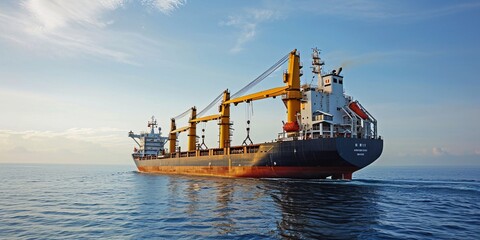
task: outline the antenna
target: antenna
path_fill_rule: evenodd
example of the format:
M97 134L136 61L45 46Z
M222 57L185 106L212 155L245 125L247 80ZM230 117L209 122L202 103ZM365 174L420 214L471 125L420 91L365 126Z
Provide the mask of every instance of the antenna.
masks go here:
M322 66L326 64L321 60L320 55L320 50L316 47L314 48L312 48L312 73L317 74L318 76L319 81L320 85L319 87L322 91L323 89L323 81L321 73L322 71Z
M151 132L152 134L154 133L154 129L157 125L157 122L154 116L152 116L151 121L148 122L148 127L151 128Z

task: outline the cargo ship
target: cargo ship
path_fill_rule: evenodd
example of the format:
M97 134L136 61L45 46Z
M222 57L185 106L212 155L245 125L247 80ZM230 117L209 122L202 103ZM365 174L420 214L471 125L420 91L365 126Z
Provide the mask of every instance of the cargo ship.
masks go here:
M359 101L344 93L344 81L341 68L325 73L323 69L324 63L321 59L319 50L314 47L312 55L312 75L317 78L317 84L301 84L300 78L303 74L299 53L296 49L287 54L261 75L239 91L233 94L227 89L203 110L197 113L196 106L171 119L170 130L167 137L163 136L154 116L148 123L149 131L136 134L130 131L129 135L137 144L132 155L139 172L230 177L265 178L335 179L351 180L354 172L367 166L379 158L383 149L383 140L377 133L377 121ZM241 145L231 145L232 125L230 118L231 104L235 106L242 103L249 103L262 99L279 97L286 107L286 116L281 131L273 142L254 144L249 136L250 127L247 127L247 136ZM283 74L283 86L243 95L250 89L288 61L288 68ZM219 126L219 147L209 148L205 145L204 129L202 129L201 143L197 133L197 124L209 121L217 121ZM187 148L184 152L178 145L178 135L187 131ZM187 126L177 128L176 121L189 115ZM208 110L218 105L218 114L203 116Z

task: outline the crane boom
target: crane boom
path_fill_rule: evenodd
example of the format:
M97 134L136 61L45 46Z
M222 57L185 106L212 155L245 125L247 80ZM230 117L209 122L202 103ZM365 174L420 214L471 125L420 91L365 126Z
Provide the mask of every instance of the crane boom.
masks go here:
M221 116L220 114L214 114L216 115L211 115L199 118L193 119L192 119L188 122L205 122L213 120L216 120L222 117Z
M188 126L184 126L186 127L179 128L172 131L169 133L178 133L183 132L189 129L191 127Z
M241 102L248 102L267 98L279 96L284 94L287 92L284 90L288 89L288 86L283 86L285 87L280 87L274 88L243 96L224 102L223 104L229 104L234 103L232 104L237 104Z
M216 98L197 114L197 117L203 116L204 114L214 106L218 104L221 100L223 95L223 92L218 96Z
M220 105L219 114L199 117L207 111L220 100L220 96L218 97L197 115L195 106L176 117L171 119L172 121L170 135L170 151L175 152L177 133L183 132L189 130L189 142L188 147L189 151L195 150L196 136L196 124L200 122L205 122L213 120L219 120L219 148L228 148L230 145L230 104L238 105L237 103L254 101L277 96L284 95L283 100L287 109L287 121L282 129L293 137L299 130L299 125L297 121L297 116L300 112L300 101L302 97L300 90L300 77L302 74L301 70L302 67L299 60L300 57L296 49L294 49L265 72L232 96L237 96L243 93L264 79L288 60L289 62L287 72L284 73L283 78L284 86L270 89L230 99L230 93L228 89L223 92L221 96L223 96L222 101ZM175 120L186 115L190 111L192 114L188 126L176 129Z
M233 98L235 98L243 94L256 85L265 79L276 70L286 62L289 58L289 54L287 54L278 61L272 66L259 76L251 82L235 93L230 96Z

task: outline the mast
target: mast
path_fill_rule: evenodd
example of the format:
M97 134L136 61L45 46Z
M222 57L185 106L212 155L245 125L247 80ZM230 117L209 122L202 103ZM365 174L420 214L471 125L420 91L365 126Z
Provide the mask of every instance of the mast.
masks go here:
M151 129L150 134L154 134L154 130L157 125L157 122L154 116L153 115L150 122L149 120L147 126Z
M188 151L192 151L196 150L196 122L194 121L189 121L188 143ZM190 120L192 120L196 119L196 107L192 107L191 110L191 116Z
M319 48L313 48L312 59L312 73L317 74L318 78L318 86L320 90L323 90L324 86L324 85L321 73L322 71L322 66L326 64L322 61L321 62L320 53L318 49Z
M297 54L297 50L295 49L289 54L289 59L288 72L284 74L284 82L288 88L285 90L286 94L285 98L283 100L287 108L287 121L283 127L287 133L293 133L299 131L299 125L297 120L297 116L300 112L300 102L301 98L300 85L300 79L301 73L300 68L301 68L299 60L300 56Z
M171 130L169 136L169 149L170 153L174 153L176 150L177 133L173 131L177 129L176 128L175 120L173 117L171 120Z
M221 115L219 123L220 127L219 132L219 147L221 148L225 148L230 146L230 104L223 104L226 102L231 99L230 98L230 93L228 89L224 91L223 98L223 102L220 106L220 115Z

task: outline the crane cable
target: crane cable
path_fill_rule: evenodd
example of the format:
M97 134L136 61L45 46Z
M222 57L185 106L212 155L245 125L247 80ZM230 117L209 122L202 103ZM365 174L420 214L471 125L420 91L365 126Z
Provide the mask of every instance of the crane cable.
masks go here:
M266 78L281 66L288 60L290 53L289 53L283 57L272 66L255 79L231 96L231 100L232 99L243 94L259 83ZM222 98L223 94L223 92L218 96L206 107L197 114L197 118L202 116L209 110L214 106L218 104ZM189 109L174 118L176 120L177 120L186 116L191 110L192 109Z
M202 140L201 144L198 145L198 150L208 150L208 148L206 144L205 143L205 132L206 124L207 123L203 122L202 133L201 138Z
M267 77L281 66L288 60L290 53L289 53L283 57L272 66L259 76L255 79L249 83L244 87L232 95L231 94L231 99L235 98L239 96L240 96L253 87L259 83Z
M242 143L243 146L252 145L253 145L253 141L251 139L249 133L250 135L250 120L253 115L253 102L250 102L245 105L245 108L246 112L245 116L247 120L246 123L246 129L247 133L246 137Z
M223 92L218 96L206 107L197 114L197 117L201 117L202 116L209 110L214 106L218 104L222 98L223 94Z
M173 118L175 120L176 120L180 119L184 117L189 113L190 113L191 109L190 107L189 109L188 109L184 112L180 114Z

